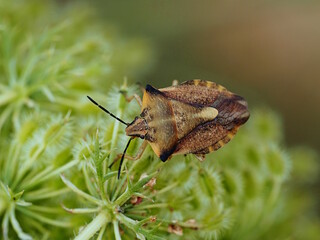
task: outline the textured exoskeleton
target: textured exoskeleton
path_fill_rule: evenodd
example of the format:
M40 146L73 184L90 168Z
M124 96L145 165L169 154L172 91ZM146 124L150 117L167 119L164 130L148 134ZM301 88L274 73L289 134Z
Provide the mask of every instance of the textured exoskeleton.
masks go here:
M118 118L93 100L92 98L88 97L93 103L119 121L126 125L126 134L131 137L122 155L118 173L119 179L122 163L127 149L132 139L138 137L145 140L140 149L136 157L127 156L127 158L135 160L141 156L148 142L157 156L164 162L173 155L182 154L194 154L198 159L202 161L207 153L217 150L230 141L237 131L239 127L247 121L250 115L248 109L247 102L241 97L232 93L221 86L213 82L195 79L182 83L182 84L160 89L156 89L149 85L146 86L142 101L137 95L133 95L141 106L141 112L140 116L135 118L131 123L127 123Z
M157 156L164 162L173 155L182 154L195 154L200 160L204 160L204 155L210 152L218 149L230 141L237 131L239 127L247 121L250 115L248 109L247 102L241 97L232 93L221 86L210 81L198 80L191 80L178 85L160 89L156 89L149 85L146 86L143 97L141 115L126 127L126 135L133 137L140 137L149 143Z

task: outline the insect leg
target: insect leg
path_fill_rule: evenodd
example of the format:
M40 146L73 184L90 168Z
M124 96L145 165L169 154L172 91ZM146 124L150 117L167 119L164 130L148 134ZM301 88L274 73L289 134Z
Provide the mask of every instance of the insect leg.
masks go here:
M135 156L131 156L125 155L124 159L125 157L126 159L134 161L140 159L144 152L148 144L146 140L144 141L143 142L138 150L137 154ZM109 166L110 169L114 164L115 163L120 159L121 159L123 154L118 154L114 160Z
M131 102L134 98L136 100L140 107L142 107L142 101L140 97L136 94L131 95L133 96L128 97L126 93L128 92L120 90L119 92L124 96L127 102Z
M205 159L205 154L194 154L195 157L201 162L203 162Z
M133 98L136 100L140 107L142 107L142 101L140 97L136 94L133 94L133 95L129 97L125 96L126 100L129 102L130 102L134 99Z
M135 84L137 84L142 93L144 93L145 89L145 87L140 83L142 82L138 82Z

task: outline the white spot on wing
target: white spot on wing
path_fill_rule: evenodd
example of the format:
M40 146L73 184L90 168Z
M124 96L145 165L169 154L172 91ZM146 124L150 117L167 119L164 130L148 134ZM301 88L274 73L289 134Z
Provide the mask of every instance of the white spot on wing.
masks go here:
M208 120L212 120L216 118L218 114L218 110L212 107L206 107L198 114L202 117L201 118Z

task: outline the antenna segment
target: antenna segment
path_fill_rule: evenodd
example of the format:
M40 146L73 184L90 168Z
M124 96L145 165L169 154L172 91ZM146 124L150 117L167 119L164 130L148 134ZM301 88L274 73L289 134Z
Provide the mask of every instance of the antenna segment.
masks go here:
M127 126L130 124L128 123L127 123L122 120L110 112L106 109L91 98L92 97L87 96L90 101L101 109L108 114L119 121L120 122L126 125Z

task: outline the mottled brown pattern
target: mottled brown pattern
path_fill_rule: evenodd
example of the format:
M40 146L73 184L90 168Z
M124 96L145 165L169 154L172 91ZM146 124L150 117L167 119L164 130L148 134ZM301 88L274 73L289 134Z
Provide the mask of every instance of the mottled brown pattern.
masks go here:
M134 136L138 136L147 140L157 155L164 161L168 159L172 154L186 154L191 153L195 154L201 159L204 154L217 150L230 141L237 131L239 127L247 121L249 117L248 107L246 101L241 97L230 92L223 87L212 82L200 80L192 80L179 85L158 90L147 84L143 99L141 116L126 128L136 130ZM140 136L140 132L145 136Z
M194 79L192 80L186 81L180 84L181 85L193 85L200 86L208 88L212 88L216 89L220 91L228 91L224 87L211 81L209 81L198 79Z
M169 100L170 104L172 108L174 115L175 121L177 128L178 139L180 139L186 135L191 131L197 126L206 122L211 121L217 116L213 113L214 114L205 114L207 109L207 107L195 107L191 105L177 101L173 100Z
M202 153L200 150L208 148L213 145L220 140L227 136L227 135L229 131L225 128L222 126L217 124L213 121L204 124L197 127L186 136L180 140L179 141L175 150L174 154Z
M147 121L145 119L136 117L134 121L132 122L135 124L130 124L125 130L127 135L129 136L133 136L137 137L144 138L146 134L147 134L149 129Z
M222 147L229 142L232 138L231 139L228 135L224 137L221 140L217 139L218 141L214 143L214 144L210 146L195 152L195 154L207 154L213 151L216 151ZM227 131L230 132L232 131Z
M242 97L233 94L228 96L221 94L212 105L214 108L218 109L219 113L216 119L217 123L227 127L227 129L232 130L235 126L239 126L245 123L248 119L250 115L249 114L247 104Z
M175 86L159 89L165 96L175 100L190 104L201 106L211 106L222 92L225 92L225 94L230 94L222 87L218 87L221 86L212 82L208 83L208 81L201 80L198 85L194 85L194 80L190 80L177 86Z

